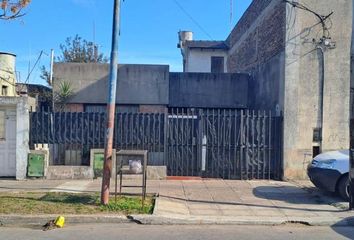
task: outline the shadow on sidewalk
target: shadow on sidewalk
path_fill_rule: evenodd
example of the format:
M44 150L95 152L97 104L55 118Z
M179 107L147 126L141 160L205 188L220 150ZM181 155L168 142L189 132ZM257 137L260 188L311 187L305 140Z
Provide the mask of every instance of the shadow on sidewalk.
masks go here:
M341 235L349 239L353 239L354 237L354 227L353 229L354 223L354 217L347 217L349 218L344 218L344 219L331 226L332 230Z
M331 205L343 202L341 198L337 197L332 194L321 192L317 189L313 189L309 190L293 186L283 186L279 187L269 186L261 186L253 189L253 193L256 197L270 200L281 201L293 204L298 204L321 205Z
M233 202L215 201L199 200L183 198L170 196L162 195L160 193L159 197L174 200L185 201L188 203L195 203L208 204L223 205L240 206L255 207L259 207L272 209L287 210L296 210L300 211L317 212L338 213L343 212L347 212L347 210L343 210L337 209L339 210L321 209L302 208L287 206L282 206L276 205L278 206L272 205L267 205L252 203L252 200L248 200L249 203ZM255 197L255 200L257 200L257 197Z

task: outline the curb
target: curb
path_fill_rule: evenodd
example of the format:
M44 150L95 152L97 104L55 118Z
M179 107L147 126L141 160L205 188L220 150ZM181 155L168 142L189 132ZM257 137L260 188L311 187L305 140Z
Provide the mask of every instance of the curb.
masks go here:
M39 215L35 216L13 215L0 215L0 226L29 225L38 225L42 226L49 221L56 218L59 215ZM118 215L120 216L108 215L64 215L66 224L90 223L132 223L132 220L127 218L126 216Z
M65 215L66 224L108 223L119 224L128 224L130 223L146 225L248 225L252 226L256 225L271 226L291 224L300 224L308 226L341 226L343 227L354 226L354 217L348 218L331 217L327 218L319 217L312 217L308 218L298 217L254 217L252 216L248 217L244 216L240 217L201 216L194 216L174 215L167 216L149 215L134 215L126 216L118 215L120 216L108 215ZM42 215L34 216L12 215L0 215L0 226L41 226L50 220L55 219L58 215Z
M187 216L180 215L162 216L150 215L132 215L128 217L134 221L134 222L145 225L259 225L270 226L292 224L301 224L309 226L354 226L354 217L352 218L328 217L330 218L316 217L311 217L307 218L301 217L247 217L244 216L240 217L231 217L209 216Z

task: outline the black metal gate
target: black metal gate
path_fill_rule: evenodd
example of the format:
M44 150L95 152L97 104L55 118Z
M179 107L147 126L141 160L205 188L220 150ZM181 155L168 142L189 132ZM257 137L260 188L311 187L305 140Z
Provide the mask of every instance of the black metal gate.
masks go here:
M229 179L280 179L282 175L282 157L281 153L282 147L282 118L272 116L271 112L227 109L169 109L169 114L159 113L117 113L115 126L114 147L118 150L124 149L135 150L149 150L150 165L167 165L168 175L181 176L199 176ZM104 148L106 117L104 113L34 112L30 114L30 143L32 147L36 144L49 144L52 157L52 164L59 165L72 164L89 165L89 151L93 148ZM80 158L72 161L72 151L74 151L73 158ZM70 152L70 161L65 160L68 156Z
M280 179L282 176L281 144L282 126L282 118L278 117L272 117L271 112L267 112L243 110L239 111L231 110L206 110L201 113L201 119L202 129L201 133L202 148L206 153L204 158L202 155L202 170L204 170L204 176L217 178L232 179Z

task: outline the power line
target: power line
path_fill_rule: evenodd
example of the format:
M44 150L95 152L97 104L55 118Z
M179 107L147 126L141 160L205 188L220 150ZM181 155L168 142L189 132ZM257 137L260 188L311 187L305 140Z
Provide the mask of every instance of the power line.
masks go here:
M230 0L230 28L232 31L233 23L232 25L233 21L233 0Z
M27 76L27 77L24 83L23 83L24 85L28 83L31 75L35 68L39 62L44 52L43 50L42 50L39 55L34 65L31 70ZM21 90L22 92L22 89Z
M323 36L321 37L326 38L330 38L330 34L329 29L326 24L326 20L330 18L330 17L334 12L329 13L331 14L325 15L321 15L308 7L305 5L295 1L291 0L283 0L284 2L289 4L296 8L309 12L316 16L319 20L322 26ZM326 35L327 32L327 37Z
M189 11L185 11L187 10L176 0L173 0L175 3L188 18L190 18L191 21L206 35L212 40L213 40L212 36L194 19L192 15L187 12Z

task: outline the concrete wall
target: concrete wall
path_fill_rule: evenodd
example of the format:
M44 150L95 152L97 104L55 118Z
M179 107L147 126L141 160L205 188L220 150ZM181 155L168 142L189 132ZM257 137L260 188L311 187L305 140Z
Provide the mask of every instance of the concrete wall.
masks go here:
M313 142L313 129L320 126L320 116L321 112L320 105L320 57L312 40L318 41L322 34L320 25L317 18L312 14L292 7L288 5L287 10L286 52L285 75L285 96L284 119L284 150L285 178L302 178L306 177L305 167L312 157L312 147L319 145ZM333 41L337 42L336 49L325 50L324 57L325 61L324 84L324 113L322 151L342 149L349 149L349 101L350 67L350 52L352 21L352 0L342 0L334 1L302 0L307 6L322 15L326 15L334 11L328 22L329 30Z
M211 72L211 57L224 57L224 71L226 74L227 70L227 51L223 50L201 49L188 49L187 54L186 63L186 67L185 72L195 72L206 73Z
M251 109L281 111L283 107L283 87L285 67L284 63L285 59L284 47L285 43L285 20L286 18L285 5L281 0L254 0L246 12L228 37L227 41L230 46L228 61L228 72L245 72L250 73L252 77L249 83L249 97L248 104Z
M117 103L122 104L135 104L168 105L168 79L169 67L164 65L119 65L118 75L117 96ZM109 64L92 64L70 63L58 63L54 65L54 87L57 92L60 82L66 81L71 83L74 93L73 97L68 101L71 103L81 103L104 104L107 102L109 68Z
M189 73L170 73L170 102L169 106L174 107L187 107L218 108L247 108L249 74L233 74Z

